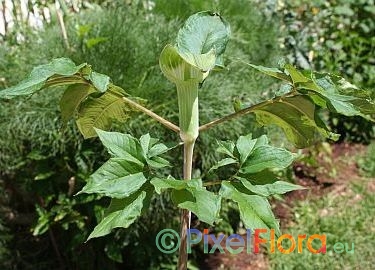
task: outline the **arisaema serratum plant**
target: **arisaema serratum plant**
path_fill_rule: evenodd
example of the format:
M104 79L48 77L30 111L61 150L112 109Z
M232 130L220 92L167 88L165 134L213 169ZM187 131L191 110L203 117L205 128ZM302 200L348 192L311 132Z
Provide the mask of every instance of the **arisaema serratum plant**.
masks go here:
M9 99L19 96L28 96L55 86L68 86L60 101L60 106L63 122L75 117L78 128L85 138L98 136L111 155L110 159L91 175L86 185L79 193L94 193L113 198L102 220L87 239L108 235L116 227L128 228L148 207L152 196L170 191L173 202L182 210L178 269L186 269L187 261L186 232L190 225L190 212L194 213L201 221L213 225L219 221L222 198L237 203L241 218L247 228L273 228L279 234L279 225L272 212L267 197L282 194L302 187L278 179L276 170L288 167L297 156L285 149L270 146L266 135L253 139L251 135L240 136L236 142L226 141L219 142L217 151L226 156L210 170L214 171L225 166L234 173L229 178L207 183L199 179L191 179L194 146L199 133L231 119L251 113L256 114L256 121L263 125L273 124L282 128L287 138L298 148L307 147L320 138L336 139L336 135L331 133L319 116L318 109L325 109L348 116L361 116L372 121L370 115L375 113L375 103L370 93L351 84L339 76L308 71L300 71L288 64L284 64L280 69L264 67L246 63L245 59L237 59L245 65L282 81L282 85L273 98L250 106L236 104L235 112L200 126L198 93L204 91L204 81L211 73L224 68L224 52L230 37L230 26L218 13L200 12L190 17L179 31L176 42L163 48L160 58L160 67L165 76L176 85L179 110L179 126L157 115L137 102L136 98L129 96L125 90L113 84L107 76L94 72L88 64L75 65L71 60L64 58L56 59L47 64L34 68L29 77L16 86L0 91L0 98ZM159 170L172 165L163 157L171 148L146 134L137 139L128 134L103 131L109 129L113 120L124 121L135 111L146 114L180 136L182 143L176 143L176 147L182 144L184 148L183 179L177 179L172 176L166 177ZM220 185L219 192L211 192L205 188L210 185Z

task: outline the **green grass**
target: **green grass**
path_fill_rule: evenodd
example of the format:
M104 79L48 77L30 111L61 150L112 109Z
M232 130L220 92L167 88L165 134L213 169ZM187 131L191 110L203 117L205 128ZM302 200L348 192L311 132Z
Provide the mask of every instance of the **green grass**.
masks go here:
M362 174L369 177L375 177L375 141L373 141L369 146L367 150L365 155L359 159L358 164Z
M369 183L374 180L366 179L354 182L348 186L345 192L333 192L324 196L301 202L293 209L295 220L283 230L283 233L292 234L296 240L299 234L307 234L307 236L314 234L325 234L327 238L327 250L326 254L313 254L309 252L305 246L301 254L297 254L297 248L292 254L282 254L276 249L275 253L270 255L270 261L271 269L288 269L359 269L363 270L375 268L375 251L373 245L375 241L375 199L374 192L367 188ZM350 251L353 242L354 244L354 254L344 252L340 254L334 252L333 245L338 242L348 243Z

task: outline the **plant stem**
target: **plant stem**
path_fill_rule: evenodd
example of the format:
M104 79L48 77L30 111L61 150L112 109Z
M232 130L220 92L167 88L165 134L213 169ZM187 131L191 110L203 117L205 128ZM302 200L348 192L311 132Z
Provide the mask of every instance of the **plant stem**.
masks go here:
M286 98L290 96L295 96L295 90L293 90L289 92L280 96L274 98L254 105L243 109L231 114L225 116L221 118L214 120L199 127L199 132L210 128L223 122L231 120L234 118L253 112L258 109L262 108L263 106L271 104L275 102L282 102L283 98Z
M195 142L199 134L198 127L199 129L199 117L198 94L198 82L193 81L176 84L178 97L180 129L180 137L184 144L184 153L183 176L185 182L191 180L193 159L193 154ZM190 228L191 218L191 212L183 208L181 212L180 229L180 241L178 265L178 270L186 270L187 268L188 255L187 250L187 233Z
M135 108L141 111L151 117L155 120L162 124L169 129L170 129L175 132L180 132L180 128L174 124L158 115L150 110L135 102L128 98L124 97L121 98L126 102L126 103Z
M227 121L231 120L234 118L253 112L255 110L260 108L265 105L270 104L274 102L274 100L267 100L267 101L260 103L244 109L238 111L234 113L230 114L218 119L214 120L199 127L199 131L203 131L221 123Z
M180 244L179 251L178 270L186 270L187 268L188 255L187 250L187 233L190 228L191 216L191 212L183 208L181 212L180 229ZM184 142L184 158L183 175L185 181L191 180L192 171L193 153L195 141L191 142Z

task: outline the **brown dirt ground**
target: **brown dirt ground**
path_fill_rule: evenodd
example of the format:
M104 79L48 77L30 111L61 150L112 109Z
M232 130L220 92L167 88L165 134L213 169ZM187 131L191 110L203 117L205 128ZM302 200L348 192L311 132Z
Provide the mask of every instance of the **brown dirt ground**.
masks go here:
M341 143L331 145L323 144L304 152L306 156L317 156L315 164L313 164L301 161L296 163L293 167L295 176L295 182L300 185L307 187L309 189L290 192L284 196L284 201L274 201L273 204L275 216L280 219L281 228L284 228L293 221L292 208L296 201L308 199L313 197L322 196L328 192L334 195L345 195L351 191L347 187L347 182L361 178L357 164L357 158L365 153L366 145L357 144ZM235 255L228 253L222 254L218 252L206 256L202 264L200 269L214 270L218 269L227 270L248 270L252 269L263 270L269 269L267 257L266 253L256 254L247 254L245 249L242 253ZM370 181L367 189L375 191L375 181Z

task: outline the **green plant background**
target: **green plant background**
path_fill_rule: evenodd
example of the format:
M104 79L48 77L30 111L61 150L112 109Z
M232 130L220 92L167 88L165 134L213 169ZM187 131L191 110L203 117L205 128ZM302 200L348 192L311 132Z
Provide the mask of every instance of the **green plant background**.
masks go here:
M55 256L59 253L61 267L108 269L114 269L118 266L157 269L173 268L175 264L174 256L148 256L156 252L156 246L143 243L154 243L155 235L163 228L177 228L176 209L171 208L168 197L153 201L151 215L142 218L127 230L118 230L115 234L82 244L101 216L109 201L104 198L98 201L92 196L72 197L70 189L76 193L84 184L86 178L108 157L97 139L83 140L72 122L62 127L57 104L62 91L51 91L30 98L27 102L20 100L0 101L0 115L1 119L0 148L1 188L7 195L2 198L1 210L8 221L2 230L5 240L0 242L4 256L12 250L12 256L0 262L6 267L49 269L56 265ZM141 5L113 4L104 8L96 7L65 19L71 50L65 49L57 23L53 23L41 31L25 30L25 42L18 43L14 35L7 38L0 48L0 73L5 79L4 87L14 85L36 65L47 62L53 58L67 56L77 63L89 62L96 71L109 75L115 83L131 93L144 99L147 107L176 123L178 119L178 109L174 86L163 77L158 66L159 55L165 44L173 40L183 20L192 13L213 7L222 12L231 23L233 34L233 39L227 50L232 59L226 59L228 69L214 75L206 81L200 93L202 123L233 111L232 98L238 96L245 102L254 102L265 97L273 82L235 62L237 57L242 57L264 65L274 64L277 60L277 25L256 9L257 2L233 1L228 5L225 1L205 2L197 1L188 5L183 1L177 1L172 11L167 1L158 1L154 13L146 12ZM212 150L218 134L222 134L222 139L231 139L254 129L248 116L241 122L227 124L207 133L200 137L195 158L196 174L212 166L217 154ZM173 142L178 138L144 116L139 116L122 125L118 124L113 129L131 133L137 136L148 132L154 137L162 137ZM30 227L36 237L29 236ZM176 153L175 158L179 160L180 153ZM68 181L74 176L74 184ZM57 251L53 246L53 242L57 243ZM32 211L36 214L24 216ZM17 217L10 221L13 214Z
M174 86L163 77L158 66L159 55L164 45L174 40L178 28L189 15L197 11L211 9L217 10L230 22L233 33L226 54L231 57L226 59L227 69L209 77L200 93L201 124L233 111L232 100L237 98L247 105L266 99L277 86L274 82L236 62L237 58L268 66L275 66L282 55L300 66L342 74L363 87L374 88L374 1L277 1L285 5L277 5L276 1L176 1L158 0L152 11L146 11L141 1L105 1L78 14L71 14L65 18L71 50L67 50L62 42L60 30L56 20L39 32L22 25L25 42L18 42L14 32L1 42L0 54L0 89L13 85L30 72L33 66L48 62L53 58L67 56L77 63L89 62L96 71L109 75L117 84L136 96L142 97L146 106L175 123L179 120ZM57 107L61 91L51 91L23 100L0 101L0 239L0 269L51 269L57 266L69 269L136 269L173 269L177 258L160 254L154 245L155 236L161 229L179 227L175 209L170 206L168 196L153 200L150 215L143 217L127 230L117 230L114 234L83 244L110 201L92 196L73 197L71 191L77 192L85 183L85 179L108 158L98 139L84 141L73 123L63 127ZM211 167L217 158L214 146L215 139L234 139L245 133L262 134L265 130L253 125L251 115L238 122L229 122L203 134L199 139L195 158L196 176ZM113 129L139 135L149 132L154 137L162 137L174 142L178 137L144 116L138 116L124 124L118 124ZM330 123L349 139L368 142L374 132L363 133L364 127L372 127L367 123L340 118ZM315 208L319 209L325 202L318 202L317 205L299 205L295 211L303 215L297 218L300 227L316 232L315 225L334 230L335 219L324 221L317 219L309 223ZM224 220L216 230L231 233L241 227L236 206L225 203ZM373 176L373 146L360 164L365 174ZM363 213L357 222L368 226L366 217L373 214L364 210L372 207L371 197L366 195ZM282 134L270 129L273 142L282 145L286 144ZM272 266L279 270L283 259L275 257ZM290 259L297 269L305 261ZM181 153L175 152L175 161L180 162ZM341 238L344 232L338 231L335 237ZM60 254L60 261L56 262L56 254ZM193 259L200 259L199 254L194 254ZM57 242L57 249L52 245ZM329 265L328 261L322 267Z

